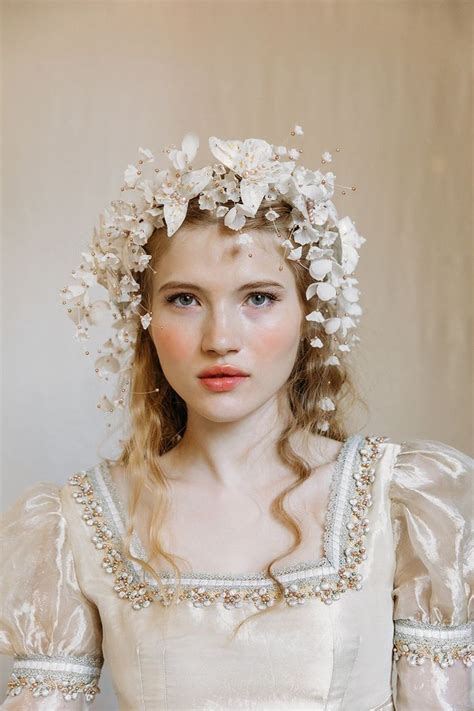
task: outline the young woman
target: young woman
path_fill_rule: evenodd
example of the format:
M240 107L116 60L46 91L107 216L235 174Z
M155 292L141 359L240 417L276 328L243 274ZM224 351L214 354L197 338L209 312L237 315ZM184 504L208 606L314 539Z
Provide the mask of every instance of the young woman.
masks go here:
M115 204L115 213L104 218L77 276L77 288L64 289L66 304L80 335L110 303L115 329L95 365L102 377L120 376L117 397L101 401L103 409L120 409L130 417L120 455L74 474L63 486L42 482L28 489L4 517L0 650L15 657L4 709L84 709L94 700L104 657L109 665L120 711L194 711L212 709L400 711L470 708L469 681L473 650L468 617L472 563L468 558L471 458L445 443L417 439L396 443L385 436L348 433L344 419L356 400L344 352L351 342L347 333L360 316L353 272L362 238L334 213L332 173L301 172L292 160L276 165L277 150L262 141L209 142L219 162L210 172L191 171L195 149L188 135L180 151L169 151L175 170L141 183L144 198ZM109 292L109 302L90 302L87 290L93 277ZM134 189L144 162L125 173Z

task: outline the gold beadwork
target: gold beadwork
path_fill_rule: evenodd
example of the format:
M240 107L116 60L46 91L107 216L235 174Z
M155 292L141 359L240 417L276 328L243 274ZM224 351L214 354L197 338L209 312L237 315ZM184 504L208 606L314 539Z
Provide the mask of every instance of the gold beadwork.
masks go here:
M83 694L86 701L94 701L96 694L100 693L100 688L95 681L88 683L65 679L61 680L47 675L40 674L30 675L18 674L12 673L7 683L8 693L11 696L16 696L26 689L30 691L33 697L43 697L48 696L53 690L59 690L62 694L65 701L75 700L80 692Z
M466 645L456 642L447 642L434 645L428 640L413 642L408 642L398 637L395 642L393 648L394 658L397 662L402 656L407 656L407 661L411 666L422 665L428 659L438 664L442 669L453 665L456 660L462 661L468 668L472 666L474 662L474 644L470 643Z
M334 574L313 580L303 578L285 586L283 595L273 581L255 580L255 586L240 586L236 583L210 586L185 584L176 599L176 603L187 601L197 607L207 607L221 601L226 608L240 607L245 603L253 604L259 609L271 606L281 599L290 606L302 604L308 599L317 598L328 605L340 598L341 594L349 590L361 590L363 577L357 572L357 568L367 556L364 539L369 527L366 514L372 503L370 490L375 479L374 466L380 455L381 445L388 437L365 437L358 449L361 463L352 474L354 481L354 492L349 500L350 518L346 524L348 539L343 552L343 562ZM97 498L87 473L83 472L69 477L69 484L79 489L72 494L77 504L83 506L82 517L86 525L95 529L92 541L97 549L103 551L102 566L107 574L115 575L114 590L119 598L128 600L134 610L139 610L147 607L155 600L166 606L171 604L174 589L165 576L161 576L162 588L139 581L131 572L129 563L120 552L120 541L114 534L110 524L105 520L101 503Z
M394 629L393 655L396 662L405 655L410 666L423 665L428 658L442 668L450 667L457 661L462 661L466 667L470 668L474 663L474 644L472 644L472 632L470 623L458 625L423 623L409 619L395 620Z

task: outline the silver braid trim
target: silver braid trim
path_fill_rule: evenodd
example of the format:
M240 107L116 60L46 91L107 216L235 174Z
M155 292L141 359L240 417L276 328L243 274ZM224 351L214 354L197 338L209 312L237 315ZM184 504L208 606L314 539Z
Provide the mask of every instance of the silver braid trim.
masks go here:
M8 682L8 692L10 696L18 696L25 688L35 697L45 697L55 691L60 691L66 701L77 699L79 693L83 693L86 701L93 701L101 689L97 686L103 662L102 658L87 656L81 657L57 655L37 655L15 656L12 673Z
M406 656L408 664L414 666L424 664L427 658L436 663L442 668L450 667L457 661L462 661L468 669L474 664L474 645L472 641L472 627L470 623L458 625L435 624L419 622L407 619L394 621L394 643L393 650L394 658L397 662L402 656Z

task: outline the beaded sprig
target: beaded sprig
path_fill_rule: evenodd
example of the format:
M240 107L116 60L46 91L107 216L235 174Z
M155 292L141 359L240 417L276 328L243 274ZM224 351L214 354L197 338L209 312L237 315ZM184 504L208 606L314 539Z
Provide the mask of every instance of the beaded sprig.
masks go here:
M316 568L313 575L305 574L285 587L283 595L272 579L264 578L249 586L224 583L211 588L201 585L183 585L175 603L186 601L197 607L207 607L220 601L226 608L240 607L245 603L249 603L260 609L272 606L281 599L290 606L302 604L309 598L316 598L329 605L348 590L359 590L362 586L362 577L357 571L359 566L367 557L364 539L369 527L366 515L372 503L370 491L375 478L375 464L381 453L381 444L388 438L366 436L358 448L359 464L352 472L352 493L348 502L348 519L346 523L347 541L339 561L322 561L334 571L324 575ZM155 600L166 606L171 604L174 588L169 585L170 578L167 574L160 577L164 588L138 580L129 561L122 556L119 537L114 533L112 524L105 519L102 505L86 472L70 476L69 483L78 489L72 494L77 504L83 507L82 517L86 525L95 529L92 541L96 548L104 553L102 565L106 573L115 576L114 589L119 598L128 600L134 610L140 610L149 606Z
M470 668L474 662L474 644L472 644L472 632L471 623L456 626L446 625L434 625L408 620L395 621L395 630L393 652L396 661L405 656L409 665L414 666L424 664L427 659L434 661L443 669L451 666L458 660L462 661L466 667Z

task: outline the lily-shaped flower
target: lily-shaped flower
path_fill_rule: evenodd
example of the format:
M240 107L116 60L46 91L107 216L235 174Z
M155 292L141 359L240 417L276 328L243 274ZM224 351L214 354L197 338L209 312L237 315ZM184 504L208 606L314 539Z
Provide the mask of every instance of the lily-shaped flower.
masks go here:
M175 168L179 170L183 170L187 168L188 164L192 163L196 155L199 145L199 139L197 135L193 133L187 133L183 138L180 150L175 149L171 149L168 155L169 158L172 162Z
M244 141L234 140L224 141L213 136L209 138L209 146L212 153L220 162L229 168L242 178L240 185L240 189L242 204L254 214L258 209L271 184L276 183L288 177L295 166L294 161L281 162L273 158L274 154L273 147L264 140L251 138Z
M211 166L206 167L195 171L188 171L177 177L171 175L169 171L166 172L166 178L158 188L155 194L155 199L158 205L163 205L164 218L167 226L167 234L169 238L177 231L185 219L188 207L188 202L202 191L208 184L212 177L213 170Z

